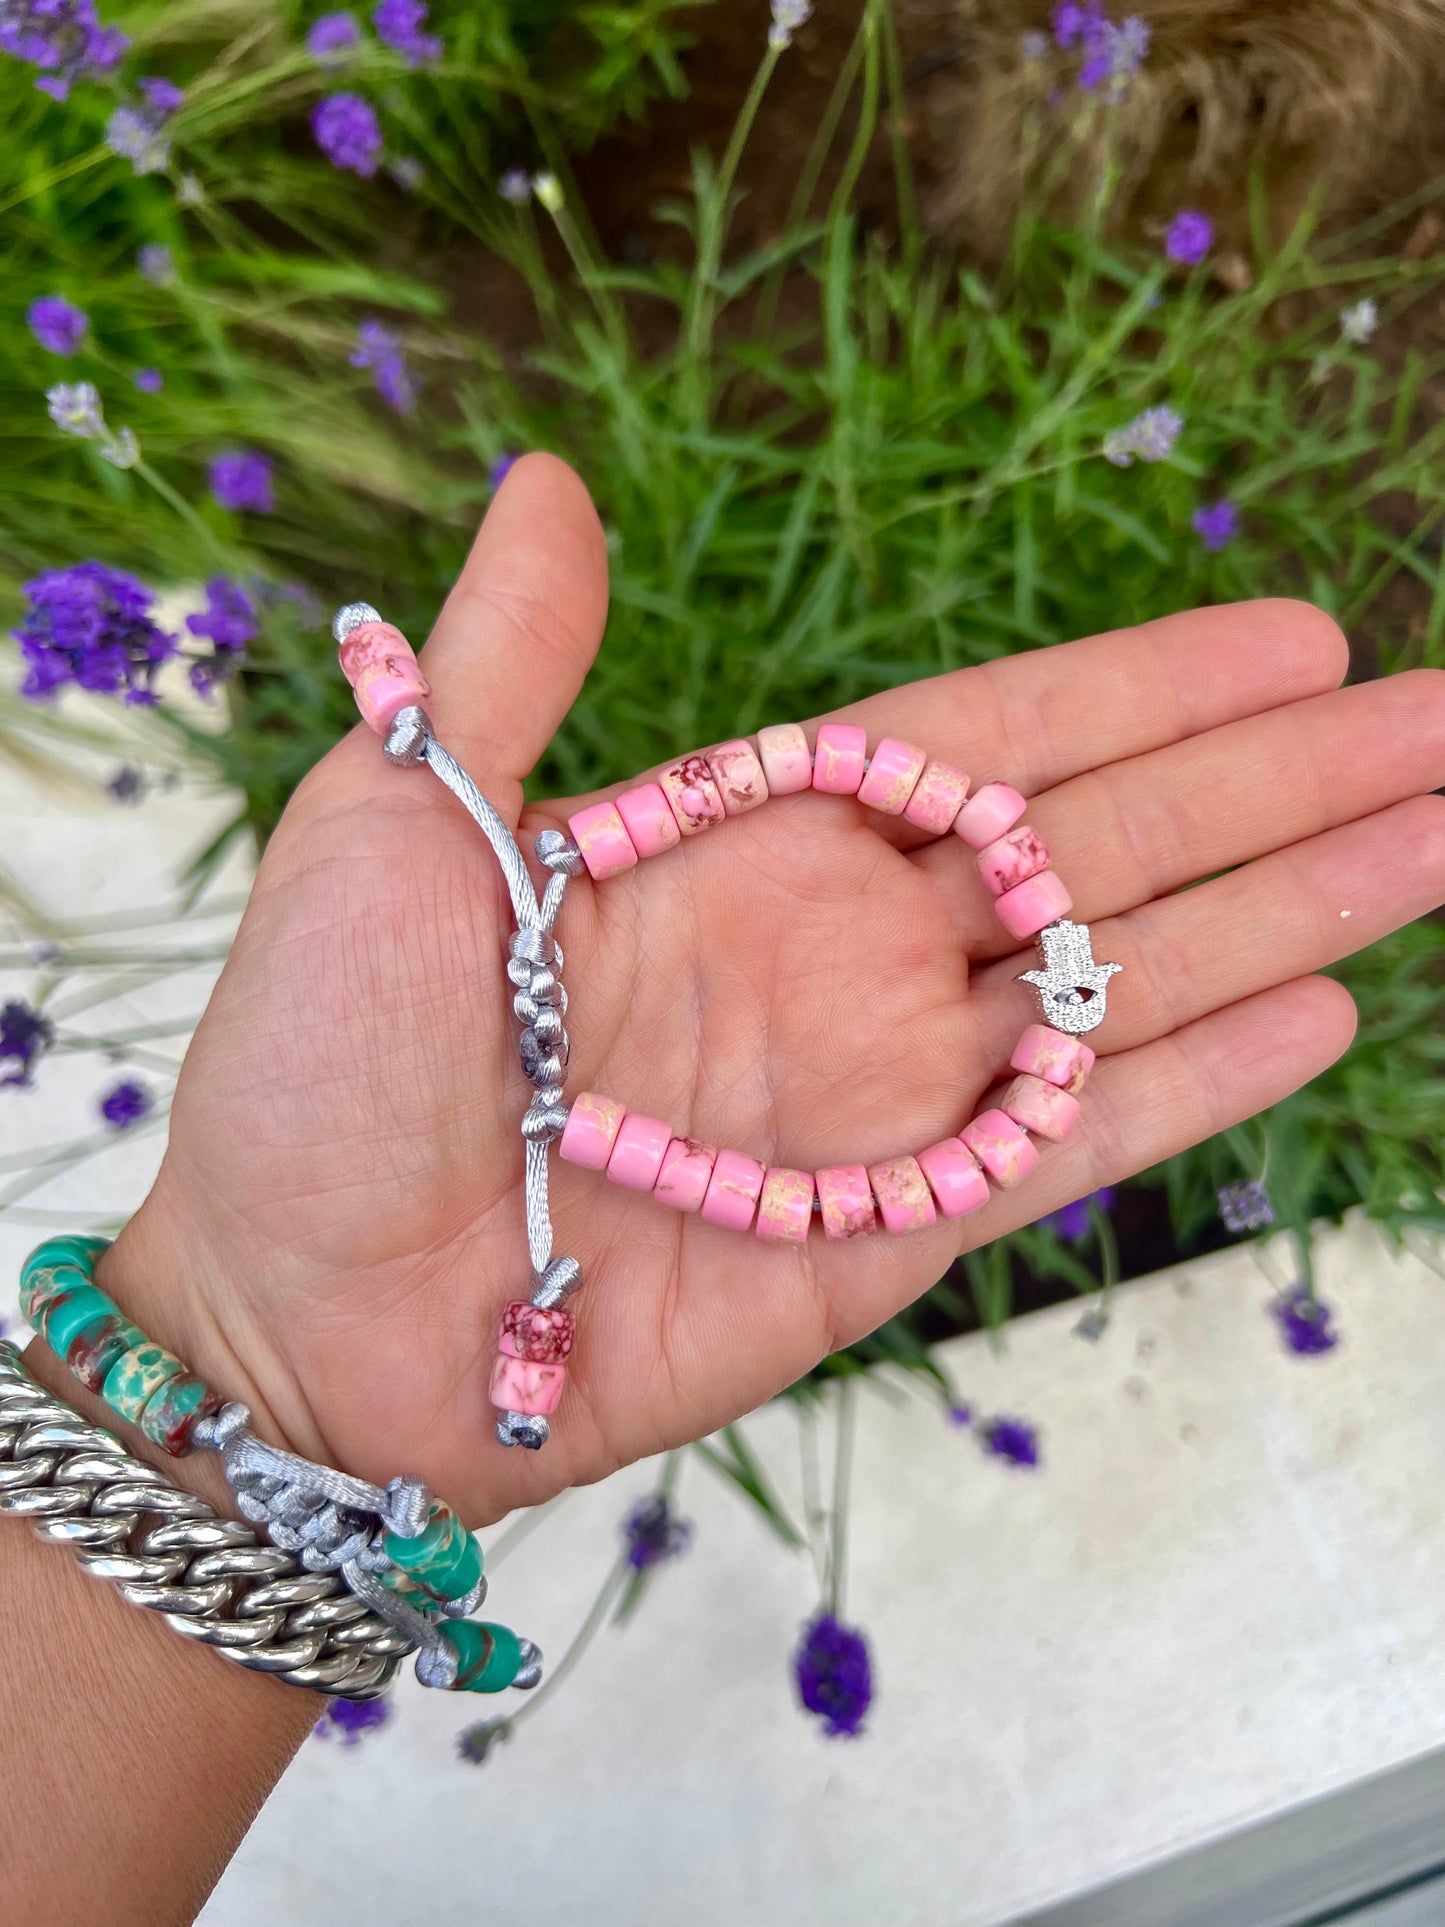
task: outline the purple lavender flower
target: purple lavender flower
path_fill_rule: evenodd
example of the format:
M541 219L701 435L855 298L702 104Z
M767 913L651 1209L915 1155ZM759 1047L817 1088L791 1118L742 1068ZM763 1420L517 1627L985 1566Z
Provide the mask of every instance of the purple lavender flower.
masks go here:
M1333 1310L1316 1298L1304 1284L1296 1284L1276 1299L1271 1308L1287 1348L1297 1355L1318 1355L1332 1350L1338 1343L1338 1335L1332 1328Z
M1076 0L1063 0L1055 8L1053 16L1053 31L1056 44L1065 51L1083 43L1087 36L1106 22L1101 0L1083 0L1082 5Z
M812 0L771 0L771 19L768 36L768 45L775 50L782 50L791 46L793 34L808 21L813 11Z
M370 1700L356 1701L340 1698L331 1699L313 1728L314 1737L326 1739L339 1736L344 1745L352 1746L358 1743L364 1733L378 1729L386 1724L392 1714L391 1702L386 1696Z
M29 669L21 693L32 699L44 699L69 682L95 693L114 694L124 691L128 704L154 703L153 683L158 666L176 652L176 638L160 630L150 617L154 593L130 576L94 561L43 574L23 587L30 606L15 634Z
M221 507L237 512L272 513L274 506L272 487L273 466L269 458L255 451L239 450L224 453L213 460L208 471L212 496Z
M156 287L172 286L177 276L172 250L163 244L149 243L142 246L137 253L137 268L143 278Z
M324 98L314 110L311 119L313 133L319 147L334 167L354 171L364 178L371 178L376 172L383 145L382 132L374 110L364 99L355 94L341 93Z
M119 1083L99 1102L100 1115L113 1130L122 1131L145 1118L153 1108L153 1098L145 1086L132 1078Z
M402 54L411 68L419 67L440 58L445 49L441 39L422 30L430 8L420 0L378 0L371 17L377 35L383 42Z
M408 367L399 338L373 318L362 323L357 344L349 358L350 366L373 371L376 387L388 405L401 414L410 413L415 406L417 383Z
M1156 462L1168 458L1183 427L1183 418L1169 406L1156 406L1143 411L1122 429L1112 431L1104 440L1102 451L1106 459L1116 466L1129 467L1136 458L1145 462Z
M640 1501L629 1514L623 1525L629 1563L637 1572L647 1570L684 1553L692 1540L693 1525L676 1514L666 1493L654 1493Z
M500 198L514 205L523 205L531 199L532 191L531 175L524 168L512 168L505 171L498 180L497 191Z
M123 805L137 805L145 798L147 787L143 771L138 766L128 763L120 766L104 786L116 803Z
M65 101L75 80L105 76L115 68L130 42L124 33L99 26L94 0L5 0L0 7L0 50L43 70L35 86L58 101Z
M242 585L221 576L207 582L207 601L204 610L186 617L186 626L192 635L210 639L213 646L210 655L190 661L189 672L191 683L198 693L209 699L217 682L229 679L240 665L246 645L255 637L259 625L255 600Z
M505 452L492 462L489 469L489 482L494 491L499 488L519 458L515 452Z
M477 1765L484 1763L490 1751L509 1737L511 1722L505 1717L473 1723L461 1731L457 1740L458 1755L466 1764Z
M987 1421L979 1427L979 1437L986 1451L1010 1464L1023 1468L1036 1468L1041 1460L1037 1431L1027 1420L1001 1415Z
M353 15L346 11L333 11L318 18L307 35L307 49L314 58L323 64L338 64L360 41L360 30Z
M1231 1183L1220 1188L1217 1193L1219 1212L1226 1229L1235 1234L1264 1228L1275 1222L1275 1211L1271 1197L1262 1180L1244 1180Z
M55 1043L55 1032L52 1024L39 1010L19 1000L10 1000L0 1010L0 1063L11 1062L17 1067L0 1080L0 1087L27 1088L32 1087L34 1067L40 1056Z
M89 328L89 316L62 295L57 294L36 298L27 310L27 323L37 342L50 353L68 357L76 352Z
M170 142L152 123L144 111L136 107L123 105L115 110L107 123L105 142L114 155L130 162L136 175L146 175L164 171L170 159Z
M144 368L137 371L133 377L134 386L143 393L158 393L164 388L164 378L159 370L152 368Z
M1225 498L1203 506L1195 511L1191 519L1193 528L1208 551L1217 552L1225 547L1236 535L1238 527L1238 513L1234 505Z
M827 1736L857 1736L874 1695L868 1642L859 1630L846 1626L829 1613L820 1613L804 1626L793 1662L798 1695L804 1709L822 1718Z
M184 98L183 90L168 78L160 77L143 77L136 83L156 124L160 124L171 117L179 108Z
M1080 1243L1092 1228L1091 1202L1105 1215L1112 1211L1116 1195L1113 1187L1103 1187L1088 1196L1070 1203L1043 1218L1040 1223L1053 1231L1063 1240L1070 1243Z
M945 1416L949 1424L959 1429L967 1428L973 1423L974 1415L973 1407L965 1401L956 1401L947 1407Z
M64 433L86 440L97 440L107 432L103 411L98 391L91 382L57 383L47 391L47 413L54 424Z
M1181 265L1196 266L1205 258L1214 242L1214 225L1206 214L1198 210L1186 208L1180 210L1169 224L1165 234L1165 252L1168 259Z
M1116 101L1121 98L1128 82L1144 59L1150 42L1151 29L1140 17L1131 15L1119 24L1104 20L1084 35L1084 59L1077 78L1079 87L1087 92L1104 85L1108 97Z

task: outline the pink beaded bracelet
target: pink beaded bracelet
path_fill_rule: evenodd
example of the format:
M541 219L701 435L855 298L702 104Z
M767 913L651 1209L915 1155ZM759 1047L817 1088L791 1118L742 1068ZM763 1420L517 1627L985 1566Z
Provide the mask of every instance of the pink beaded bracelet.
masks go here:
M1121 966L1094 962L1088 926L1070 921L1072 901L1036 831L1022 822L1026 799L1003 782L988 782L970 796L967 776L912 744L885 737L870 753L863 728L838 722L820 725L813 748L798 724L778 725L681 758L611 802L589 805L569 818L570 839L543 831L535 849L552 876L539 901L515 841L490 804L434 737L423 706L430 693L408 642L367 604L339 610L333 627L359 708L395 763L427 763L481 826L506 874L517 922L507 967L520 1020L522 1065L536 1091L525 1117L527 1223L534 1289L506 1307L490 1384L502 1444L540 1447L563 1394L576 1323L564 1304L582 1281L576 1259L554 1258L547 1200L547 1147L555 1139L561 1157L703 1220L773 1241L803 1243L817 1214L828 1239L847 1239L883 1229L900 1234L964 1215L1027 1176L1039 1159L1035 1138L1059 1142L1072 1131L1095 1053L1080 1039L1104 1020L1108 980ZM856 799L936 837L953 832L968 846L1010 937L1037 940L1040 967L1022 975L1039 993L1044 1021L1025 1030L1009 1061L1013 1079L959 1133L912 1155L804 1172L710 1145L595 1092L563 1103L561 1085L567 1060L560 950L551 935L568 878L584 867L600 883L774 797L810 790Z

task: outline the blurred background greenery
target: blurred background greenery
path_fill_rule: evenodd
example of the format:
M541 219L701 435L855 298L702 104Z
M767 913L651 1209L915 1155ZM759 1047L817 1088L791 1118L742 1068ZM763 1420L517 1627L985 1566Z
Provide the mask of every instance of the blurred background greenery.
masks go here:
M133 41L121 64L50 99L21 58L0 59L4 456L0 466L0 594L14 623L35 574L96 558L164 591L224 576L254 603L256 632L224 690L226 728L198 728L193 706L160 704L161 725L243 799L231 830L196 861L198 883L231 838L264 838L298 778L352 720L323 612L363 590L414 635L425 634L508 456L545 446L573 461L596 496L612 550L612 610L601 662L535 780L539 792L611 781L700 743L911 679L1214 600L1299 593L1327 608L1351 634L1359 676L1445 660L1438 354L1429 329L1445 273L1432 183L1361 220L1320 222L1324 192L1279 204L1263 162L1216 190L1203 249L1133 207L1128 54L1091 84L1064 8L1013 36L1021 202L1002 244L970 246L920 211L908 64L888 0L834 7L825 45L788 30L794 10L648 0L578 7L509 0L432 7L440 48L418 59L361 24L350 45L313 51L319 9L280 0L170 0L107 9ZM1072 1224L1033 1227L968 1258L932 1295L823 1373L888 1357L929 1373L928 1340L1217 1243L1216 1187L1262 1170L1308 1276L1308 1225L1360 1203L1394 1233L1443 1226L1445 932L1427 921L1340 968L1361 1007L1361 1036L1346 1061L1258 1125L1179 1157ZM99 436L65 435L46 415L57 382L94 382L111 430L132 429L139 459L117 465ZM184 90L138 168L117 146L114 115L156 74ZM327 158L311 117L337 94L365 102L378 132L361 170ZM227 509L207 481L212 460L240 448L273 464L270 512ZM59 293L90 318L74 354L51 353L26 321L35 299ZM3 697L0 743L29 756L51 739L33 703ZM784 164L770 138L793 64L808 90Z

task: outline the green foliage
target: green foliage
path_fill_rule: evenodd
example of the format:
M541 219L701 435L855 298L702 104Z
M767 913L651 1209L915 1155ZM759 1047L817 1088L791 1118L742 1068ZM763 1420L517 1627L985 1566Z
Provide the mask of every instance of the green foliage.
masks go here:
M547 446L574 461L597 497L613 550L612 613L601 662L536 780L573 791L635 771L677 749L904 681L1213 600L1307 594L1364 641L1368 669L1445 662L1442 427L1421 404L1435 365L1414 350L1392 363L1340 339L1340 308L1368 293L1389 321L1440 289L1443 263L1368 255L1369 234L1317 244L1307 217L1279 248L1266 244L1261 190L1250 286L1234 293L1111 237L1106 218L1114 161L1106 157L1090 217L1069 231L1030 211L1005 266L990 274L935 258L917 229L903 143L885 110L896 54L887 7L870 0L787 231L750 256L726 246L752 116L780 56L768 51L726 154L698 157L691 204L670 210L671 250L642 265L602 259L564 155L680 83L683 10L659 0L577 9L501 2L433 9L449 51L439 71L412 74L373 45L340 82L308 60L295 7L187 0L131 10L144 49L127 71L171 72L189 84L169 174L139 180L98 142L112 99L82 86L64 110L36 95L16 62L0 71L11 136L0 150L5 215L3 565L10 609L26 573L95 555L170 585L221 572L311 587L322 601L370 587L402 624L423 633L491 492L487 469L505 451ZM1293 1224L1361 1202L1391 1227L1440 1223L1442 932L1420 924L1340 972L1362 1003L1361 1040L1347 1061L1272 1117L1270 1181ZM280 603L255 648L224 735L191 735L265 832L300 774L345 725L350 709L325 635ZM314 151L305 116L338 83L381 102L390 155L419 158L426 178L414 192L336 172ZM113 422L134 425L146 461L124 473L49 430L41 392L60 378L96 380ZM964 1282L987 1323L1008 1316L1016 1261L1082 1288L1090 1262L1035 1229L974 1258ZM427 386L415 417L391 417L347 358L360 319L377 315L401 332ZM1185 1245L1212 1219L1214 1185L1248 1169L1259 1134L1188 1153L1158 1174ZM277 460L277 513L237 518L207 499L205 461L234 443L266 450ZM29 300L60 289L91 311L92 345L70 363L42 353L23 327ZM1161 403L1185 418L1171 458L1120 469L1100 455L1106 435ZM849 204L863 158L890 133L899 195L894 233L861 232ZM556 217L497 198L499 172L516 164L555 170L565 199ZM1226 494L1241 511L1241 534L1213 556L1190 527L1194 511ZM856 1356L923 1364L918 1314L880 1334ZM133 265L142 241L171 245L180 271L174 288L151 287ZM1098 152L1102 104L1052 162ZM850 141L826 203L815 191L839 127ZM143 364L165 370L162 395L132 395L127 377ZM503 340L489 318L531 306Z

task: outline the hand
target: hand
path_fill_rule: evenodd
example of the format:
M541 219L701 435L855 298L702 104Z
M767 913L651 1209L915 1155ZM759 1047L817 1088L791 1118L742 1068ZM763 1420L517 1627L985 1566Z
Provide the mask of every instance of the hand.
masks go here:
M293 1448L375 1479L418 1472L475 1522L705 1433L753 1407L917 1296L958 1254L1271 1105L1326 1067L1351 1041L1354 1007L1343 988L1309 974L1436 905L1445 893L1445 804L1422 793L1445 780L1445 678L1424 671L1341 691L1347 648L1334 623L1307 605L1277 601L1206 610L945 676L856 704L846 716L1021 790L1103 958L1120 962L1079 1127L1022 1186L972 1215L914 1236L778 1247L714 1227L553 1160L557 1247L585 1267L568 1388L544 1452L501 1449L486 1391L501 1306L528 1293L518 1121L528 1099L502 966L511 917L494 858L466 814L427 772L390 767L362 728L321 761L294 797L265 855L235 947L187 1057L158 1184L106 1264L120 1304ZM917 1149L959 1129L1037 1010L967 851L953 836L924 844L844 800L806 794L769 804L603 885L572 884L560 926L571 1003L569 1093L594 1088L710 1141L802 1168ZM523 838L564 822L579 800L522 811L522 782L565 717L597 650L607 603L603 536L582 485L559 461L535 455L511 471L425 650L437 731Z

